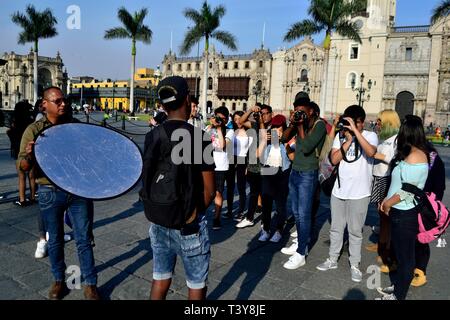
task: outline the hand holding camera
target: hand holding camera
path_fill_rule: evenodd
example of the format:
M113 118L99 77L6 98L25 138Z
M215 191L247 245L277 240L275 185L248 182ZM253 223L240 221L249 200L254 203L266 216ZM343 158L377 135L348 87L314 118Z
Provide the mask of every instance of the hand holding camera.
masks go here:
M307 114L303 111L299 110L300 111L295 111L292 116L292 122L296 125L298 125L303 124L307 122L308 118Z

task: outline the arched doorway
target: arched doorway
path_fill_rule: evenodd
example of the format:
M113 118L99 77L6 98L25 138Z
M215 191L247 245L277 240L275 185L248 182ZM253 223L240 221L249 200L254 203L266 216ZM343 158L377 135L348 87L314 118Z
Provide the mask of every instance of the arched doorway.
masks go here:
M46 68L42 68L38 70L38 95L41 96L42 96L42 94L43 90L51 86L52 86L52 76L51 72L47 69Z
M407 114L414 114L414 95L410 92L406 91L402 91L404 92L401 92L397 95L395 109L399 116L401 120L403 120Z

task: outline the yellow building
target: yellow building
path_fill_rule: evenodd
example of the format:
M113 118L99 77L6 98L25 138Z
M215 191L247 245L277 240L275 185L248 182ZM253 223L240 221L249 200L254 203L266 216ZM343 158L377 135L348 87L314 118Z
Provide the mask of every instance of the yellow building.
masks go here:
M113 81L109 80L99 81L95 79L91 81L70 82L70 95L74 103L79 104L88 104L102 110L109 109L114 109L122 111L129 110L130 103L129 99L130 93L130 84L128 80L121 80ZM157 71L149 68L139 68L135 74L135 87L134 91L135 109L144 110L153 109L155 101L155 94L154 90L159 82L160 76L159 68Z

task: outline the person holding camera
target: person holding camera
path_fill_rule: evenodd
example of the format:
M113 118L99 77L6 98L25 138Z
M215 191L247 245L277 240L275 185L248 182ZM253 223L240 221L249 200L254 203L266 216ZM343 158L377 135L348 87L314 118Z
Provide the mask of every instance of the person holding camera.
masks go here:
M311 229L311 217L312 205L318 182L318 173L319 163L318 158L327 133L325 123L318 116L307 94L303 92L299 92L296 96L294 103L294 108L295 112L291 115L290 122L290 126L283 135L283 141L289 141L292 136L296 136L295 152L292 169L289 180L289 195L292 207L292 211L296 221L297 237L297 247L295 251L287 252L282 252L292 255L289 259L283 266L287 269L294 270L304 265L310 239ZM292 250L296 247L292 245Z
M248 205L248 210L245 218L236 225L237 228L243 228L255 225L253 224L254 216L258 206L258 199L261 195L262 180L261 179L261 164L258 158L254 162L249 154L249 161L247 167L247 174L246 176L250 189ZM252 131L257 134L252 138L254 138L252 143L256 143L259 139L259 134L261 129L264 130L271 129L272 125L272 110L271 106L257 103L255 106L241 116L239 120L240 124L249 129L254 129L246 131L250 137ZM255 121L250 122L248 119L252 114ZM271 139L270 132L266 137L267 139ZM252 144L249 149L253 151Z
M216 194L214 202L215 202L215 217L213 221L213 230L217 230L221 229L221 213L223 202L223 195L225 180L227 183L227 213L224 217L232 218L232 214L234 193L234 174L230 174L229 170L230 158L232 155L232 142L234 138L234 134L233 130L226 130L226 125L228 121L229 113L228 109L223 106L214 110L214 117L211 118L211 124L205 130L210 134L213 148L213 157L215 165L215 178Z
M257 150L257 155L261 160L262 165L261 172L262 214L262 229L258 240L262 242L268 241L276 243L280 241L283 235L281 235L286 219L286 207L288 191L288 186L291 164L286 148L286 144L277 138L282 136L287 127L285 116L279 114L274 117L271 124L271 130L274 135L273 140L268 140L267 136L270 131L262 130L260 144ZM273 203L275 200L277 212L274 218L275 220L276 229L271 237L270 234L272 217L271 216Z
M362 231L366 217L371 193L372 180L373 158L377 150L378 138L375 132L364 130L365 112L363 108L357 105L352 105L347 108L338 124L339 133L334 140L330 156L332 164L339 165L337 178L333 187L330 204L331 210L331 218L330 239L329 258L323 263L316 267L320 272L338 268L337 262L343 243L344 231L347 225L349 237L349 249L352 281L357 282L362 281L362 274L359 268L361 257Z
M191 97L191 110L190 119L189 117L188 123L203 130L205 129L205 125L203 121L203 116L199 113L198 106L198 98L194 97Z

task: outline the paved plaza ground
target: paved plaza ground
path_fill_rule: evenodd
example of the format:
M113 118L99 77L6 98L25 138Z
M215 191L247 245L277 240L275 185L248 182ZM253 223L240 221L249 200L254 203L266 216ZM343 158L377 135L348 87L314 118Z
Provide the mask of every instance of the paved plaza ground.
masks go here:
M316 228L318 238L310 252L305 266L293 271L284 269L283 264L289 257L280 252L281 248L290 243L289 230L293 231L294 225L287 225L282 241L278 244L258 242L261 216L257 216L255 226L240 230L235 228L236 222L224 219L221 231L212 231L212 207L208 211L208 226L212 247L212 251L207 298L213 300L235 299L250 300L305 300L373 299L379 295L370 285L373 274L364 273L370 265L376 265L376 254L366 251L363 247L376 239L370 227L377 223L377 214L374 208L370 209L364 229L361 269L365 276L361 283L351 282L347 249L341 256L338 269L325 272L317 271L315 267L327 258L329 242L329 200L323 195ZM148 231L149 223L144 216L142 203L138 201L139 186L120 197L112 200L95 202L94 230L95 240L94 254L98 273L98 285L103 299L122 300L148 299L152 280L152 256ZM36 217L39 211L38 205L22 208L12 204L17 197L17 180L14 160L10 156L8 139L5 133L6 128L0 128L0 195L5 196L0 202L0 299L39 299L46 299L52 279L48 257L38 260L34 258L37 239L37 226ZM408 299L414 300L427 299L450 299L450 289L448 277L450 273L450 245L439 249L434 242L431 247L431 259L428 270L428 282L424 287L410 289ZM168 298L172 300L186 299L187 291L182 264L179 260ZM132 137L142 147L144 135L149 129L144 122L126 121L126 131L133 133ZM66 244L66 265L78 265L78 259L74 240ZM450 148L439 147L439 151L447 167L446 179L449 187ZM64 299L83 299L82 290L73 290ZM381 286L389 285L389 275L381 274ZM449 206L450 198L448 191L443 201ZM114 119L110 119L112 125L121 128L121 122L113 123ZM98 114L93 117L99 121L102 114ZM237 196L234 205L237 209Z

